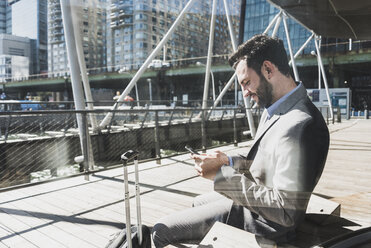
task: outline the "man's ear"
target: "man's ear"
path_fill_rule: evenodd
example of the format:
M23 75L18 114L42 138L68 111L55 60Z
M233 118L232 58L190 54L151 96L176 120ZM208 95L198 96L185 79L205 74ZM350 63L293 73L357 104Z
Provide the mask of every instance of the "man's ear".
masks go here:
M265 60L262 65L261 71L264 76L269 80L272 76L272 72L273 73L275 69L274 65L270 62L271 61Z

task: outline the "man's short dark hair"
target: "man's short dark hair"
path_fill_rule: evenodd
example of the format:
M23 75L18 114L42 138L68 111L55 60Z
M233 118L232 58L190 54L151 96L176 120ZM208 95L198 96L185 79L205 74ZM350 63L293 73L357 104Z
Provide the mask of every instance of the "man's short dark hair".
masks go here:
M287 55L282 40L277 38L273 38L263 34L259 34L254 36L238 47L237 51L229 58L229 63L234 69L237 65L240 60L246 60L248 67L254 69L258 75L261 75L261 68L264 61L267 60L271 62L276 65L279 71L286 76L290 76L290 68L288 62Z

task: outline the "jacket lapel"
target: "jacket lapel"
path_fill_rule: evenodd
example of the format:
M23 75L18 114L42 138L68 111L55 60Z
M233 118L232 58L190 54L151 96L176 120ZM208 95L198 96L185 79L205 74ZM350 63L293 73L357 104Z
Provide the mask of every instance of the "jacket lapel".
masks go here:
M267 116L267 110L265 109L262 115L254 141L254 142L247 156L248 159L251 156L255 157L254 156L256 147L259 143L261 139L270 128L273 125L278 121L281 115L285 114L300 100L308 96L305 87L301 84L298 90L291 95L283 102L280 105L275 112L275 114L268 120L266 120Z
M249 158L251 154L256 152L252 152L255 150L255 146L259 143L261 139L270 128L273 125L277 122L280 117L280 115L273 115L270 119L265 121L264 123L263 119L259 125L257 133L252 146L249 152L247 157Z

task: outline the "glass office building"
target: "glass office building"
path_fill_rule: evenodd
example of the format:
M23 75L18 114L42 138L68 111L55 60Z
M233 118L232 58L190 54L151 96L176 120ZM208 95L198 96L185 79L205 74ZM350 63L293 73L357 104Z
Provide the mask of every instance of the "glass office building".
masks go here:
M264 31L272 20L279 12L277 8L270 4L265 0L246 0L246 4L243 35L245 41L251 37L256 34L263 33ZM298 50L310 36L312 34L308 30L293 20L289 18L287 22L291 40L291 44L294 52ZM287 50L287 43L283 25L282 22L276 35L283 40ZM313 42L304 49L303 54L310 54L311 51L315 49ZM272 33L272 28L268 34Z
M31 38L31 42L33 54L31 59L32 63L30 73L33 74L42 74L47 73L48 68L47 61L47 0L21 0L17 1L11 1L11 26L12 34L17 36Z

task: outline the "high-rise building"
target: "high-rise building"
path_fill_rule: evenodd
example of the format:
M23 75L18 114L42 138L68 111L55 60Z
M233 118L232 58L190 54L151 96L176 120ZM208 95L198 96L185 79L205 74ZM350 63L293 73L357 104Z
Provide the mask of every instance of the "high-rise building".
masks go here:
M0 33L6 33L6 16L7 2L5 1L0 1Z
M12 35L4 34L0 34L0 82L8 82L12 80L16 80L27 79L29 75L31 56L31 44L30 39L24 37L20 37Z
M30 74L42 74L47 73L47 0L19 0L17 1L10 1L11 7L11 29L12 34L17 36L29 38L31 40L32 52L31 59L32 57L31 63Z
M137 1L129 0L112 0L108 9L107 22L107 66L110 71L118 70L121 68L126 68L135 69L140 67L151 53L167 32L187 3L189 1L181 0L141 0ZM190 62L186 58L203 57L207 55L212 1L197 1L193 5L180 24L170 38L161 53L155 58L163 60L169 60L176 64L196 63L194 61ZM225 15L218 13L216 24L213 54L222 54L231 52L231 44ZM237 28L237 23L239 19L239 0L230 0L231 11L233 14L232 18L235 25L235 34L238 35Z
M105 39L106 33L106 0L90 0L86 1L81 1L81 4L72 6L77 12L81 22L75 24L75 28L80 28L79 32L81 36L86 65L89 73L98 73L104 71L106 67L106 43ZM48 0L48 26L48 52L49 56L48 58L49 72L55 76L61 76L69 73L69 66L67 56L66 46L64 34L60 0ZM72 5L77 2L71 1Z
M11 6L8 4L12 1L0 1L0 34L2 33L11 34Z

